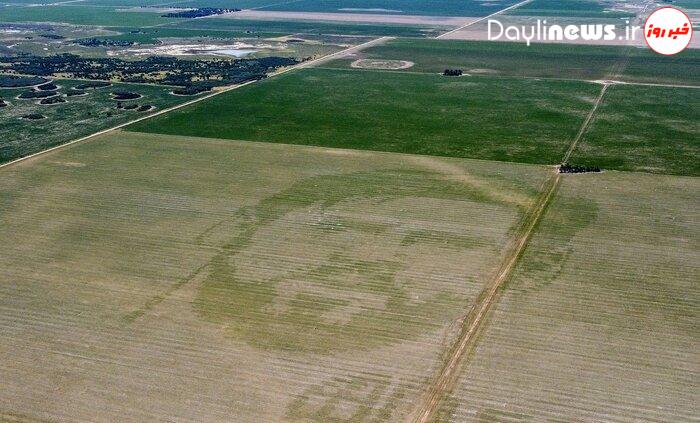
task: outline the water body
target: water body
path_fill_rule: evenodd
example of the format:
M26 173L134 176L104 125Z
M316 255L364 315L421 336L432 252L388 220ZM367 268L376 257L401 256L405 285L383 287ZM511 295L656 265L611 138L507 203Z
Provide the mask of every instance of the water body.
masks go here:
M251 54L259 51L260 50L248 49L244 49L232 48L230 49L226 49L214 50L213 53L215 54L231 56L238 58L242 58Z

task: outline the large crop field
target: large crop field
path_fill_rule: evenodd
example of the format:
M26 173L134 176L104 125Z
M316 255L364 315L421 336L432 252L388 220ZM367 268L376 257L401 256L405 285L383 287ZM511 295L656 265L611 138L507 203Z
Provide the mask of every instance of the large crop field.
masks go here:
M0 423L134 422L347 423L699 422L700 413L700 50L691 48L670 58L620 40L620 46L534 44L456 40L483 39L488 14L518 5L495 16L508 24L531 23L542 17L564 24L624 22L631 10L639 23L654 3L643 0L97 0L0 0L0 52L5 66L0 101ZM212 7L255 9L205 16L224 11L196 10L165 19L168 11Z
M358 58L411 61L415 65L405 71L435 73L450 69L461 69L465 72L476 75L503 75L593 80L606 79L616 72L621 60L625 59L625 66L621 75L615 75L616 79L641 82L693 84L700 85L700 75L695 71L700 65L700 50L690 50L671 58L662 57L646 50L625 47L576 45L534 44L529 47L523 43L471 41L396 39L363 51L361 55L334 61L326 66L348 68L352 62Z
M413 408L425 382L440 364L463 315L500 259L501 251L550 170L534 166L268 144L117 132L3 169L0 181L0 265L3 269L0 286L0 381L0 419L134 421L156 420L241 421L400 421Z
M322 35L378 36L427 37L435 36L444 31L444 27L420 25L378 24L364 23L353 23L310 21L280 20L257 20L218 18L209 18L205 19L197 19L171 24L172 27L189 29L227 31L250 33L311 34Z
M565 178L557 197L548 210L495 310L488 321L474 351L468 358L461 382L443 407L442 421L695 421L700 413L698 383L700 376L698 311L700 307L700 288L697 277L700 271L700 182L693 178L611 172L599 175L579 175Z
M13 6L0 8L0 22L52 22L82 25L123 26L150 26L170 22L174 19L163 18L160 13L126 10L116 8L73 5L48 5L39 7L25 7Z
M24 156L133 120L151 113L183 102L192 98L171 95L172 88L136 84L114 84L108 87L83 90L71 90L75 87L83 85L86 81L60 79L53 82L61 88L57 91L65 103L46 105L40 105L38 99L18 99L18 95L32 90L28 88L0 88L0 97L8 106L0 108L0 164ZM150 105L152 110L143 112L136 110L118 109L116 100L112 99L111 93L116 91L127 91L143 95L140 99L122 102L125 104ZM37 120L30 120L23 117L37 113L45 118ZM86 95L65 97L70 92L82 92Z
M543 81L509 78L450 78L435 74L413 74L350 70L309 69L279 77L219 96L209 101L129 127L131 130L176 135L194 135L218 138L312 145L446 156L553 164L558 163L578 130L599 90L596 84L566 81Z
M572 161L578 164L595 165L608 169L615 169L670 174L700 176L700 93L700 89L619 85L610 87L588 131L572 157Z

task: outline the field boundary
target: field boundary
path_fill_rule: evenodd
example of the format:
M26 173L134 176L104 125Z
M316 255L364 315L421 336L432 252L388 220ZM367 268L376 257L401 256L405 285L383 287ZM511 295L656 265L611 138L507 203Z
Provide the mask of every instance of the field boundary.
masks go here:
M503 9L491 14L468 23L462 26L439 35L434 38L436 39L440 39L447 36L460 31L473 25L495 16L499 15L505 12L519 7L525 4L532 2L534 0L525 0L518 3Z
M254 80L239 84L231 85L220 88L213 92L194 99L124 123L105 129L77 139L16 159L0 165L0 170L38 157L60 149L91 140L99 136L112 132L130 125L168 113L234 90L259 82L259 80ZM270 73L266 79L273 78L297 70L306 68L332 60L385 42L395 38L386 36L371 40L361 44L311 60L304 62L285 68Z

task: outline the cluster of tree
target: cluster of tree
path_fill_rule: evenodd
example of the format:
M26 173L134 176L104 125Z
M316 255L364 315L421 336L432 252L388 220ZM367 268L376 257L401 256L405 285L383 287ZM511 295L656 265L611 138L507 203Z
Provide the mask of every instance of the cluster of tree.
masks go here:
M68 97L81 96L87 95L88 93L84 91L74 89L66 93L67 98Z
M208 91L212 88L204 86L201 85L197 86L189 86L181 88L176 88L171 92L176 95L187 96L195 95L204 92Z
M135 110L139 112L144 112L152 110L154 108L152 105L148 104L139 105L134 103L124 105L123 103L119 102L118 102L116 106L117 109L128 110Z
M196 18L215 15L219 15L227 13L236 12L240 11L241 9L222 8L218 8L204 7L206 8L189 9L167 13L160 16L167 18Z
M15 88L26 87L45 83L49 81L44 78L31 76L31 77L26 76L8 75L0 75L0 88Z
M123 91L119 91L115 92L112 92L113 99L118 100L131 100L140 98L141 96L140 94L131 92Z
M56 85L52 82L48 82L48 83L43 84L36 87L37 90L42 91L54 91L58 89L58 86Z
M34 113L30 114L24 115L23 114L22 119L33 120L38 120L47 118L43 115L37 113Z
M65 103L67 101L59 96L55 96L53 97L41 99L39 103L42 105L49 105L61 103Z
M559 173L584 173L597 172L601 172L601 169L597 166L573 165L565 163L559 167Z
M124 82L143 83L148 82L172 85L185 88L192 87L199 92L209 90L213 87L227 85L265 78L268 72L277 68L297 64L300 60L284 57L269 57L244 59L183 60L178 58L157 56L136 61L113 58L93 58L67 54L40 57L29 55L7 56L0 57L0 67L19 73L32 75L49 76L57 74L68 75L75 78L102 80L118 80ZM78 85L77 89L86 89Z
M112 39L98 38L87 38L83 39L75 40L74 43L80 45L88 47L100 47L104 46L119 47L128 47L134 45L134 42L130 41Z
M444 76L461 76L463 75L463 71L460 69L446 69L443 73Z
M25 91L18 96L18 98L23 99L35 99L52 97L58 95L58 91Z
M90 82L83 83L76 86L72 89L79 90L91 89L107 87L112 85L111 83L102 81L88 81Z
M65 37L60 35L54 34L40 34L40 37L48 39L57 40L61 40L67 38Z

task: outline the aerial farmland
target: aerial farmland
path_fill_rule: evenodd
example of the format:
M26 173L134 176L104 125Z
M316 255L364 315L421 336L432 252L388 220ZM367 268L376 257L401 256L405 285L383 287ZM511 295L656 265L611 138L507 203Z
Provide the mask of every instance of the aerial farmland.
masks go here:
M661 5L652 1L556 0L497 1L351 0L296 1L254 0L91 0L71 2L0 0L0 303L0 422L514 422L537 421L628 422L697 421L700 415L700 106L700 57L693 40L678 54L661 56L641 41L527 43L486 39L488 20L516 26L547 18L549 25L643 23ZM700 15L699 3L673 2L691 20Z

